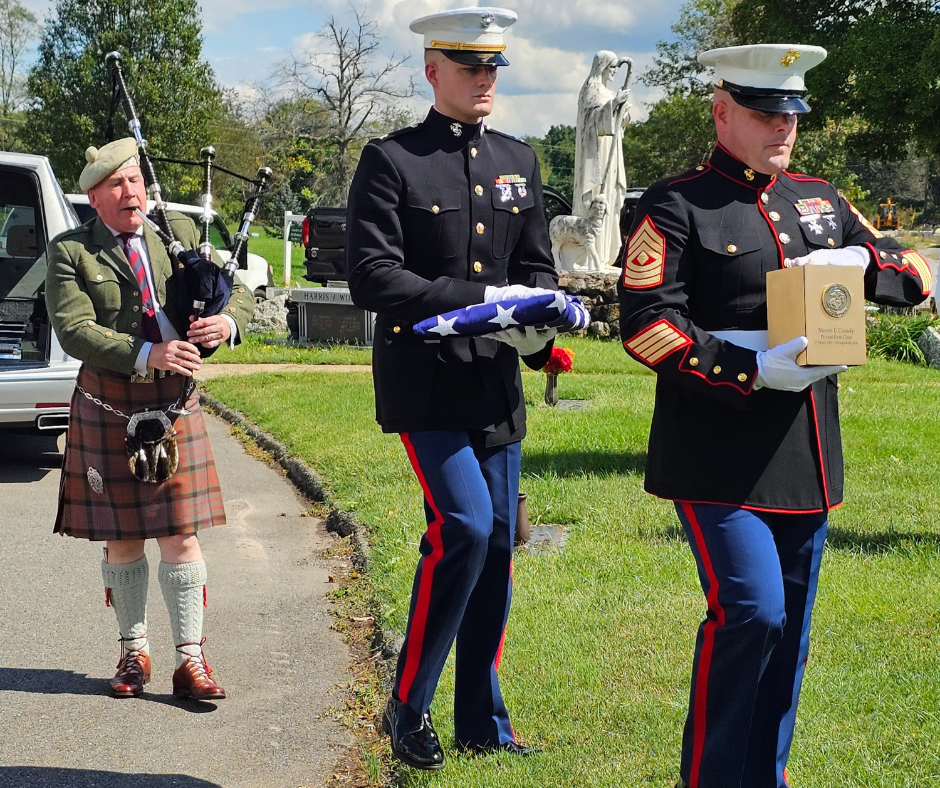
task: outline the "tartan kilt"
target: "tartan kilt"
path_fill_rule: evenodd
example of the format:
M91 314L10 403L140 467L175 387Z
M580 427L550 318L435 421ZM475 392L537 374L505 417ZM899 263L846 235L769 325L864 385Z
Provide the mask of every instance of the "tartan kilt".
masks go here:
M125 442L128 421L92 402L76 389L71 400L70 419L60 484L58 511L54 531L88 540L134 540L196 533L199 529L226 523L223 502L197 391L186 405L191 415L167 414L178 434L179 465L175 474L163 483L140 482L130 470ZM179 397L181 376L154 379L153 383L132 383L129 377L83 363L78 375L77 385L104 402L128 415L141 409L165 409ZM97 471L102 481L92 484L90 469Z

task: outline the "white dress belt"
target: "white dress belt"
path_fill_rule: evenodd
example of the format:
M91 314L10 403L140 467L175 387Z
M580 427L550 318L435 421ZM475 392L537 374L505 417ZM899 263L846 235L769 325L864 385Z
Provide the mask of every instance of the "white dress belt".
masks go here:
M768 350L768 330L720 330L707 332L717 338L731 343L738 346L757 351L764 351Z

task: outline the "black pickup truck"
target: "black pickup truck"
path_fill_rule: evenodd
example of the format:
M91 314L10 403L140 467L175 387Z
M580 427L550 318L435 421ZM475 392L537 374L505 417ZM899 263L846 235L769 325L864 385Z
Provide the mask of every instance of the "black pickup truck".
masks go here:
M344 255L346 226L346 207L310 207L302 224L302 244L305 250L305 280L324 285L331 280L345 280L342 263Z
M345 281L343 266L346 226L346 209L342 207L313 207L308 210L302 226L302 243L305 249L305 280L324 285L329 281ZM544 186L543 207L548 223L557 215L571 214L572 206L565 196L550 186ZM627 194L621 217L621 230L624 237L629 233L635 211L636 202L643 193L643 189L631 189Z

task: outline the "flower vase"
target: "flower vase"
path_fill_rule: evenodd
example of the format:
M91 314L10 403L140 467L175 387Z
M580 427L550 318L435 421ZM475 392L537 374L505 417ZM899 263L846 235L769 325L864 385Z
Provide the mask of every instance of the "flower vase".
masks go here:
M546 375L546 384L544 400L547 405L553 406L557 406L559 400L558 391L558 374L548 373Z

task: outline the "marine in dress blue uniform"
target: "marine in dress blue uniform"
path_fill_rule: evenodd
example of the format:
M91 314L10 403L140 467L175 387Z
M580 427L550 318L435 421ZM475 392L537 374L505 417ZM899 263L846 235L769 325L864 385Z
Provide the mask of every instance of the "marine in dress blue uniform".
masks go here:
M843 502L843 466L837 396L839 367L798 367L794 362L806 339L768 349L765 274L785 266L810 264L857 265L865 269L865 299L896 306L919 304L931 290L931 271L921 255L880 234L829 182L785 170L796 131L795 115L809 111L803 74L826 56L820 47L761 45L711 50L698 59L716 70L714 111L719 141L708 163L654 184L642 197L625 251L620 285L622 341L628 354L658 373L645 484L649 493L673 500L694 554L708 610L696 641L689 709L683 738L680 785L689 788L784 788L798 698L808 653L810 622L829 510Z
M399 433L424 495L427 529L421 540L406 633L393 690L382 721L395 755L415 768L443 768L445 759L428 712L447 655L456 640L455 730L458 746L473 750L528 751L517 745L497 676L511 596L511 566L525 410L518 360L539 369L550 355L552 331L506 329L499 337L416 336L411 328L416 322L450 310L558 287L541 201L542 190L537 159L529 145L482 125L491 107L497 66L507 64L501 32L516 20L515 13L494 7L453 10L414 21L410 28L425 35L426 72L435 92L435 105L422 123L370 142L364 150L350 191L346 259L348 283L354 303L377 314L373 360L377 419L384 431Z

